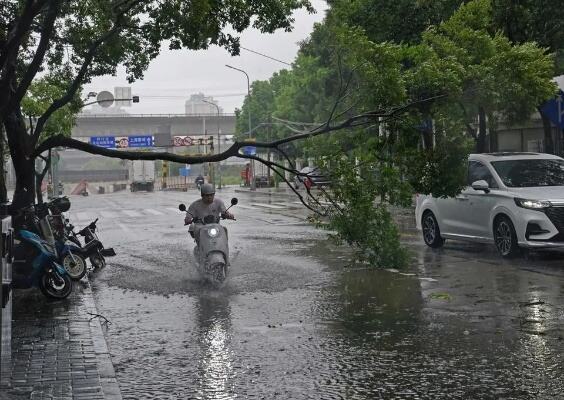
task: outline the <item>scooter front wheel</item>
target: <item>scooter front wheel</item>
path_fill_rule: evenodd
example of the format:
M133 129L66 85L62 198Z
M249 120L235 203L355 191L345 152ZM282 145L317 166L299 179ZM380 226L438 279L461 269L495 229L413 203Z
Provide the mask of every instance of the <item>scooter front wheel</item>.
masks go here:
M75 254L66 254L61 261L62 265L65 269L69 275L72 280L79 280L87 273L86 263L83 257Z
M106 262L104 258L101 254L95 254L90 257L90 261L94 268L99 269L103 268L106 266Z
M68 274L61 274L54 268L52 268L44 274L40 279L39 287L42 293L47 297L55 299L63 299L69 296L72 291L72 282Z

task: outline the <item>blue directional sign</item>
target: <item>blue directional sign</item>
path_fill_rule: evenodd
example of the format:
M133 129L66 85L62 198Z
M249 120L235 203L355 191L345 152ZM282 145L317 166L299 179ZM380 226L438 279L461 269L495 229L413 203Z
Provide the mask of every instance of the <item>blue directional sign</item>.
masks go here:
M254 146L246 146L244 147L243 148L243 154L248 155L252 155L252 156L256 155L256 147Z
M115 148L116 146L115 141L115 137L113 136L93 136L95 137L90 137L90 144L101 147L108 148Z
M147 135L143 136L130 136L128 137L129 147L153 147L153 136Z
M179 170L179 175L181 176L185 176L185 177L190 175L190 170L191 172L190 166L186 167L180 167Z
M551 122L561 129L564 129L564 92L561 90L559 90L557 97L546 102L541 108L541 113L545 116L551 120Z

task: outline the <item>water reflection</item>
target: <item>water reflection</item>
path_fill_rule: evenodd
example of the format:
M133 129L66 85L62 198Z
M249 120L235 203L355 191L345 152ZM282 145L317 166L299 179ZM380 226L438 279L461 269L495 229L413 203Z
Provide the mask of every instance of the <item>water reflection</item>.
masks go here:
M364 269L347 271L342 276L340 282L340 291L342 298L340 313L344 325L347 329L357 333L365 333L369 332L374 336L388 336L392 331L395 335L410 329L416 329L423 303L419 281L410 276L406 276L383 270Z
M209 399L234 399L236 396L233 389L232 379L234 374L233 369L233 352L231 347L232 333L231 310L228 299L223 292L211 292L200 295L195 305L199 328L198 337L201 353L198 368L198 397Z

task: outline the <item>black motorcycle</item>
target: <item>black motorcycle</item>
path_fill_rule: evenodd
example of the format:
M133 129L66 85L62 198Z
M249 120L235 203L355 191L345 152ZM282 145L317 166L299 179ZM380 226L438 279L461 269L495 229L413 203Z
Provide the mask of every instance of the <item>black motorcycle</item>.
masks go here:
M67 221L67 230L69 234L69 240L78 245L82 246L79 236L84 237L84 249L88 249L88 257L91 263L94 268L104 268L106 265L105 257L115 256L116 254L113 248L104 248L96 232L98 218L78 232L74 232L74 226Z

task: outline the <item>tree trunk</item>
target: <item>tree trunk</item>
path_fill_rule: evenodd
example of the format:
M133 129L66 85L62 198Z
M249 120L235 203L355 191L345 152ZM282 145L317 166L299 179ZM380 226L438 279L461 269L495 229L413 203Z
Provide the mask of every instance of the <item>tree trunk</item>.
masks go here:
M487 132L486 113L484 108L480 106L479 109L479 115L478 113L479 122L478 137L476 147L476 153L483 153L487 151L486 130Z
M0 203L7 203L8 201L6 183L6 174L5 155L5 151L7 148L5 140L4 131L3 127L0 123Z
M34 194L35 172L35 159L30 156L31 152L30 145L31 139L28 135L23 117L20 112L14 112L5 117L4 124L16 177L16 186L14 196L12 200L13 209L18 209L34 203L35 193Z
M550 120L538 109L541 116L543 125L544 135L544 147L543 152L551 154L555 154L554 142L552 135L552 126Z

